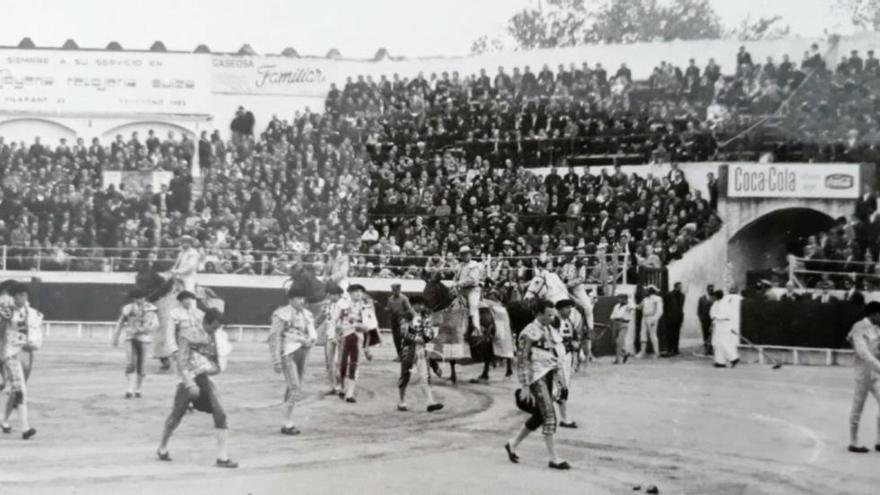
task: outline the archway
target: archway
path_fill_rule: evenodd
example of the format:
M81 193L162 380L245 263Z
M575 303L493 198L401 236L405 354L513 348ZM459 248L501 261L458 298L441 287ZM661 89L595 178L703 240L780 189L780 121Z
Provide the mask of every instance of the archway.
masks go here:
M0 122L0 136L4 137L7 143L12 142L24 142L29 146L34 143L34 138L39 137L42 144L54 149L62 138L67 139L69 145L73 146L77 133L71 128L65 125L49 119L29 118L13 118Z
M178 141L182 135L187 135L192 138L196 135L195 131L177 123L157 121L136 121L123 124L110 129L102 133L102 140L106 142L110 142L118 135L122 135L126 141L130 138L132 132L138 132L142 141L146 139L149 130L153 130L158 138L165 139L169 132L175 133Z
M826 213L810 208L785 208L768 213L747 224L728 240L728 261L733 264L735 276L739 285L744 281L746 272L785 267L787 254L798 252L807 237L830 229L835 220Z

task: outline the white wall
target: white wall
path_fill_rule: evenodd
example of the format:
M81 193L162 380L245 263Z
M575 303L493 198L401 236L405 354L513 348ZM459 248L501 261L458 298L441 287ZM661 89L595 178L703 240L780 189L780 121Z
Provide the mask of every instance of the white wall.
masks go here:
M727 236L723 229L713 236L687 251L680 260L673 261L668 267L670 289L674 282L681 282L686 296L684 308L684 322L682 330L682 338L701 338L701 327L696 313L698 300L705 292L707 284L714 284L716 288L723 289L723 278L727 253Z
M69 144L74 144L77 133L75 129L51 120L38 118L21 118L5 120L0 119L0 136L2 136L7 144L13 142L21 142L23 141L29 145L33 143L34 137L40 137L43 144L57 144L61 138L66 138Z

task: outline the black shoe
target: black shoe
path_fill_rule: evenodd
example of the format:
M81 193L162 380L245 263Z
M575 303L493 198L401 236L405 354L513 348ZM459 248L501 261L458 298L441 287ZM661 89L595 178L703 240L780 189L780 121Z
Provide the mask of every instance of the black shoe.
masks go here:
M623 355L623 364L626 364L627 360L631 357L631 354L627 353Z
M444 408L444 405L439 403L435 403L428 406L427 407L427 412L433 412L438 411Z
M504 447L507 453L510 462L515 463L519 463L519 456L514 452L513 452L509 443L506 443Z
M404 412L405 412L409 411L408 407L404 405L398 405L397 407L397 411Z
M227 468L236 468L238 467L238 463L233 461L230 459L222 460L217 458L216 463L215 462L216 467Z
M876 451L880 452L880 444L876 444L875 447L875 451Z
M353 397L347 397L349 398L345 398L345 402L350 403L355 403L357 402L355 398Z
M654 485L649 485L646 490L646 494L652 495L659 494L659 488Z
M341 392L337 392L338 397L341 399L345 399L345 395L344 393L340 391Z
M713 366L716 368L727 368L727 366L723 364L714 363Z
M851 445L848 447L848 451L853 453L857 453L861 454L870 452L869 451L869 449L865 447L861 446L854 446Z
M137 398L142 398L142 396L141 392L135 392L134 397Z
M571 466L565 461L564 461L557 463L550 461L548 465L551 469L563 470L567 470L571 469Z
M34 436L37 432L34 428L31 428L26 431L22 433L22 439L27 440Z
M295 427L296 426L286 427L282 426L280 430L282 434L292 436L298 435L302 432Z
M0 425L0 430L2 430L2 433L6 434L10 434L12 431L12 430L11 426L4 426Z
M159 450L157 449L156 453L158 457L158 460L163 461L171 461L170 453L167 451L163 453Z
M469 383L474 384L487 384L489 381L488 377L481 377L474 378L470 380L469 379Z
M563 428L575 429L579 428L575 421L567 422L559 421L559 426Z
M125 394L125 398L127 399L131 399L133 396L134 395L130 392L126 392Z
M740 361L739 357L730 362L732 368L735 368Z
M431 361L431 368L436 375L441 378L443 377L443 373L442 369L439 364L435 361Z

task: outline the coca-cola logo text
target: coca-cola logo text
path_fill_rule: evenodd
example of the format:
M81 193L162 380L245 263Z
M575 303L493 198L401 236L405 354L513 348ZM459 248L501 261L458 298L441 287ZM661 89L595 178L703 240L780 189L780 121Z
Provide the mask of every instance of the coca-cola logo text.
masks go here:
M854 183L854 179L851 175L843 174L833 174L825 177L825 186L830 189L849 189L853 187Z

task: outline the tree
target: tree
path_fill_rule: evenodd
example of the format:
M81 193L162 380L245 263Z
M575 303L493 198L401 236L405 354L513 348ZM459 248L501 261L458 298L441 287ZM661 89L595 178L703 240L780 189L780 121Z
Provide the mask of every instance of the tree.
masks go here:
M708 0L676 0L661 2L656 0L545 0L534 7L523 9L508 20L507 31L518 49L529 49L571 46L599 42L618 43L719 38L723 32L719 18ZM484 46L478 40L473 47L480 48Z
M880 30L880 0L837 0L837 8L845 12L850 18L853 24L859 28L871 30Z
M471 49L471 53L474 54L503 51L504 47L503 42L497 38L490 38L486 35L483 35L472 43Z
M747 15L741 22L739 26L730 32L730 36L735 37L741 41L753 41L777 39L785 37L789 35L791 29L789 25L781 25L782 16L764 17L756 19L752 19L751 15Z
M592 42L624 43L700 39L715 39L720 37L722 32L719 18L707 0L675 0L669 5L662 5L656 0L609 0L599 12L588 32L585 41Z
M583 0L546 0L546 8L544 3L539 3L537 8L527 8L513 15L509 20L507 26L507 32L516 42L519 48L528 49L579 45L583 38L583 30L589 16Z

